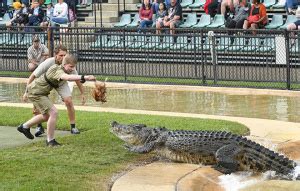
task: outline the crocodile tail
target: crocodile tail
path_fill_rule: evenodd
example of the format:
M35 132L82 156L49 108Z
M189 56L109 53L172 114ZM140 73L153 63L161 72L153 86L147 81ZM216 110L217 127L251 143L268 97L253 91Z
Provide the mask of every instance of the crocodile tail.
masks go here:
M245 154L246 159L244 159L251 162L252 168L256 169L258 171L266 171L270 170L282 175L287 176L291 175L294 170L296 163L288 158L263 146L259 144L247 139L243 137L242 137L240 142L238 143L243 146L247 151Z

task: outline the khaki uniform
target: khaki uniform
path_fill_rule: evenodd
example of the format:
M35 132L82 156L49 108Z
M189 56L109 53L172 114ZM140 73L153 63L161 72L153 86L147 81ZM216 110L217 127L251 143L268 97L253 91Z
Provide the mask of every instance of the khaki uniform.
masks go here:
M56 65L58 65L55 62L55 57L52 57L47 59L39 65L39 67L34 70L33 74L34 74L36 78L38 78L44 74L51 66ZM71 97L72 95L72 93L67 83L65 83L61 86L58 87L60 88L56 88L56 89L58 93L61 97L63 99L67 97ZM78 74L76 70L75 70L70 74L78 75Z
M62 66L60 65L54 65L49 68L49 69L45 74L40 76L40 77L35 79L28 87L28 97L31 102L33 102L33 105L43 114L47 114L53 106L53 104L49 98L48 96L50 92L54 87L51 86L52 85L60 87L67 85L67 81L63 81L61 80L61 76L65 73ZM47 79L51 82L51 85L46 80L44 75L46 75Z

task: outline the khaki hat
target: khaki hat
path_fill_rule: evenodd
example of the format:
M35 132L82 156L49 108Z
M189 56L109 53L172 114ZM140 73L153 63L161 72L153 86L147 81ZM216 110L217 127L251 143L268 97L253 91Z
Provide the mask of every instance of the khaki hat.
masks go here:
M17 10L21 9L22 8L22 4L19 2L14 2L13 4L13 8Z

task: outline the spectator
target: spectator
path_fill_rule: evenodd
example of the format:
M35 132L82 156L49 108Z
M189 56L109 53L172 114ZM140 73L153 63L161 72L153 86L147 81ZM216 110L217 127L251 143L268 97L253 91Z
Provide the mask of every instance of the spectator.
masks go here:
M300 7L297 8L299 9L297 9L295 14L296 14L297 21L296 21L292 23L288 24L287 29L288 30L300 30Z
M7 27L14 26L23 26L28 23L28 6L27 8L26 4L18 2L14 2L13 5L14 10L13 14L13 18L7 23L6 24Z
M267 24L268 20L266 12L266 8L263 3L260 3L260 0L253 0L252 3L252 4L248 18L244 22L243 29L249 29L247 28L256 29L262 29ZM255 32L252 33L255 34Z
M140 21L139 32L144 29L148 27L151 27L153 23L152 17L153 15L153 11L152 6L149 1L150 0L144 0L144 1L139 11L139 12Z
M43 20L44 16L44 12L40 6L39 2L40 1L36 0L32 3L31 8L30 10L29 8L29 19L28 26L39 26L40 24Z
M213 17L217 14L219 6L219 0L206 0L206 1L203 8L206 14L208 14L212 17Z
M225 16L226 18L226 13L228 10L233 13L234 11L235 13L235 7L239 5L240 1L241 0L222 0L221 3L221 14Z
M285 7L288 14L292 14L295 15L295 8L296 10L299 5L300 5L300 1L298 0L286 0Z
M3 17L7 11L7 4L6 0L0 0L0 21L4 20L3 19Z
M247 4L247 0L241 0L239 4L235 6L235 12L233 18L232 17L228 17L226 20L225 25L228 29L229 28L243 29L243 25L245 20L247 19L249 12L249 5Z
M165 16L163 20L159 22L158 20L156 23L156 33L159 34L161 33L161 28L164 27L169 27L170 29L170 34L175 34L174 29L178 27L182 22L182 8L180 4L181 3L177 3L177 0L171 0L171 6L168 10L168 12L167 16Z
M44 17L42 22L40 26L44 28L44 29L47 28L47 27L53 16L53 12L54 10L52 4L53 3L49 3L48 5L47 3L46 13L46 17Z
M53 27L54 25L55 27L55 23L62 24L67 24L68 22L68 5L62 0L58 0L58 2L54 7L53 16L51 22Z
M69 22L74 22L72 21L76 20L76 9L77 1L71 0L65 0L65 2L68 6L68 18Z
M33 42L32 46L29 47L27 51L28 63L28 68L30 72L33 72L38 66L41 63L48 58L49 54L49 50L48 49L45 45L40 43L40 40L38 36L34 36L32 43Z
M159 5L159 8L157 12L156 13L155 17L156 17L155 21L158 22L156 21L162 22L164 18L167 14L166 10L166 6L165 3L161 2Z

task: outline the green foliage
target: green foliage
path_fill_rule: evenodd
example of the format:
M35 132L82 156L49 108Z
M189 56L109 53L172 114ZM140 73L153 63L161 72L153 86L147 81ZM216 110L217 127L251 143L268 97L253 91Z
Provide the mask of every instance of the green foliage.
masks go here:
M64 145L57 148L49 148L45 146L45 142L42 141L11 149L4 149L0 150L0 190L106 190L108 183L113 175L127 168L128 164L140 162L150 155L140 155L129 152L122 147L123 143L109 132L110 121L116 120L121 123L142 123L151 126L164 126L171 129L223 130L244 135L248 133L248 129L244 126L237 123L219 120L157 116L110 113L105 113L76 111L77 125L82 132L78 135L73 135L57 138L58 141ZM31 109L25 108L20 108L0 107L0 125L17 127L16 126L32 117ZM66 111L59 111L59 118L57 128L63 130L69 130L69 126Z

